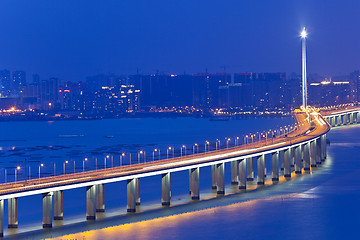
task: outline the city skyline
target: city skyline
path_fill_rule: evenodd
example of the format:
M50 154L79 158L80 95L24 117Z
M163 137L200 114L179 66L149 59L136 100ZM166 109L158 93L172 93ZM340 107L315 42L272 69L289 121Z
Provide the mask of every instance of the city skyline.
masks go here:
M44 78L57 77L72 81L78 81L100 72L133 74L138 71L143 74L152 73L179 74L185 72L222 72L272 72L301 73L299 64L301 57L299 33L304 26L308 26L309 34L308 72L321 74L327 76L345 74L359 68L358 57L360 49L357 43L360 36L355 30L360 21L355 10L360 3L353 1L341 2L281 1L274 4L262 1L243 3L232 1L222 4L209 1L192 3L171 3L162 1L152 4L140 1L135 3L111 1L99 4L93 1L64 3L51 3L43 1L4 1L0 4L2 11L0 21L8 23L3 26L3 37L0 41L0 69L22 69L30 74L37 73Z

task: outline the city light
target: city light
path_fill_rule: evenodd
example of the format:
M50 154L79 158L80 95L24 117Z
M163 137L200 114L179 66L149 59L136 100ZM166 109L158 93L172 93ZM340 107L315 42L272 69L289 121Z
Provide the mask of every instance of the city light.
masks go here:
M300 35L302 39L303 38L306 38L307 36L307 32L305 28L306 27L304 27Z

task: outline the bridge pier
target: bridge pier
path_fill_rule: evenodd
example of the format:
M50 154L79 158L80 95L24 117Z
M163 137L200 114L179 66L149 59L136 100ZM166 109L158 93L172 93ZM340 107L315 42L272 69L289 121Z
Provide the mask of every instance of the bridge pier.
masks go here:
M310 171L310 143L307 143L302 146L304 146L303 149L303 158L304 156L303 166L305 171Z
M260 185L264 185L265 179L265 155L261 154L263 155L257 156L257 184Z
M287 177L285 178L291 177L291 163L290 165L291 157L291 148L286 149L288 150L284 150L284 177Z
M105 197L104 188L104 184L97 184L96 187L96 212L105 212Z
M316 140L312 141L310 143L310 161L311 167L317 167L316 162Z
M354 113L350 113L350 124L353 124L354 122Z
M295 164L295 147L291 147L290 150L290 160L291 168L293 168Z
M254 159L251 157L246 159L247 163L246 162L247 168L247 181L253 181L254 179L254 170L253 165Z
M222 195L225 194L224 181L224 163L218 163L220 164L216 164L216 175L217 193L218 195Z
M127 182L127 212L136 212L136 186L137 182L136 178L132 179L128 179Z
M238 188L241 189L246 189L246 182L247 178L246 171L246 166L247 160L245 159L243 159L238 161L238 170L239 168L238 174L239 172L238 181Z
M140 178L136 178L136 206L140 206L141 199L140 198Z
M193 168L191 169L190 170L190 185L191 199L194 200L199 200L199 168Z
M63 191L61 190L59 191L55 191L53 196L54 206L54 220L63 220Z
M53 193L51 192L47 192L49 193L44 193L42 194L43 206L43 228L52 228L52 199Z
M294 150L295 154L295 164L294 169L295 167L295 173L297 174L301 174L302 167L301 156L301 146L296 146Z
M217 189L216 178L216 165L212 165L211 167L212 177L212 189Z
M285 155L285 151L281 151L279 152L280 162L280 168L281 166L280 170L283 171L284 171L284 165Z
M322 135L322 143L321 141L322 145L322 153L323 151L322 162L323 160L324 162L327 157L327 153L326 138L326 134Z
M91 185L93 186L87 186L86 189L86 219L89 220L95 220L96 218L96 185Z
M0 200L0 237L3 237L4 235L4 200Z
M238 180L239 182L238 175L238 161L236 160L231 162L231 184L234 185L238 185Z
M322 161L321 162L322 158L321 156L322 154L321 141L321 137L319 137L315 140L316 142L316 161L317 165L321 165Z
M273 183L275 181L279 181L279 152L277 151L272 153L271 154L271 167L272 175L272 179Z
M18 198L9 198L8 201L8 228L18 228Z
M168 173L162 174L161 178L162 188L162 205L165 206L170 206L171 194L171 187L170 172Z

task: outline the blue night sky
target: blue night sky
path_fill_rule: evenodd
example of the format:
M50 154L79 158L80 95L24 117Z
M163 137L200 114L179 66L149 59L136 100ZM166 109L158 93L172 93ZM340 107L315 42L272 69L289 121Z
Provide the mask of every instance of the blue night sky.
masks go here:
M308 72L330 75L346 74L360 67L359 59L360 53L360 1L356 0L241 0L225 0L221 1L203 0L154 0L63 0L59 1L39 0L0 0L0 69L26 70L29 80L32 73L39 73L42 79L54 76L70 80L83 80L86 76L99 73L132 74L139 68L141 73L154 73L158 70L163 73L204 72L207 66L209 72L222 72L225 65L228 72L250 71L265 72L283 71L301 73L301 46L299 35L302 27L306 26L310 33L308 41Z

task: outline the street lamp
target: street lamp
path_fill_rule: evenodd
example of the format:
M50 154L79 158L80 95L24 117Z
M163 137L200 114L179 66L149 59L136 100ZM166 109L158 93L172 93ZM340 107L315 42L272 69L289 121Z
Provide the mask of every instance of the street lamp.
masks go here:
M221 143L219 139L216 139L216 150L220 149L221 147L220 143Z
M196 142L193 146L193 154L195 154L195 146L197 150L197 154L198 152L198 144Z
M40 170L41 172L41 167L45 166L44 165L42 162L39 166L39 181L40 183L41 174Z
M205 153L207 149L207 145L208 147L208 152L210 147L209 145L210 145L209 141L205 141Z
M66 174L66 165L68 162L68 160L66 160L63 164L63 172L65 176Z
M144 150L143 152L142 150L138 152L138 163L140 163L140 158L141 154L144 154Z
M106 160L111 156L107 155L104 159L104 167L106 170Z
M120 166L122 166L123 157L125 156L125 153L122 153L120 156Z
M85 161L89 160L87 159L89 158L85 158L83 161L83 171L84 173L85 165Z
M236 137L235 140L235 145L237 146L239 143L239 137Z
M20 166L17 166L15 169L15 184L17 180L17 170L20 170Z
M173 157L174 159L174 148L172 147L168 147L167 152L167 158L168 160L169 151L171 151L172 149Z
M181 158L183 154L183 147L184 149L184 157L186 154L186 147L187 146L183 145L181 147Z

